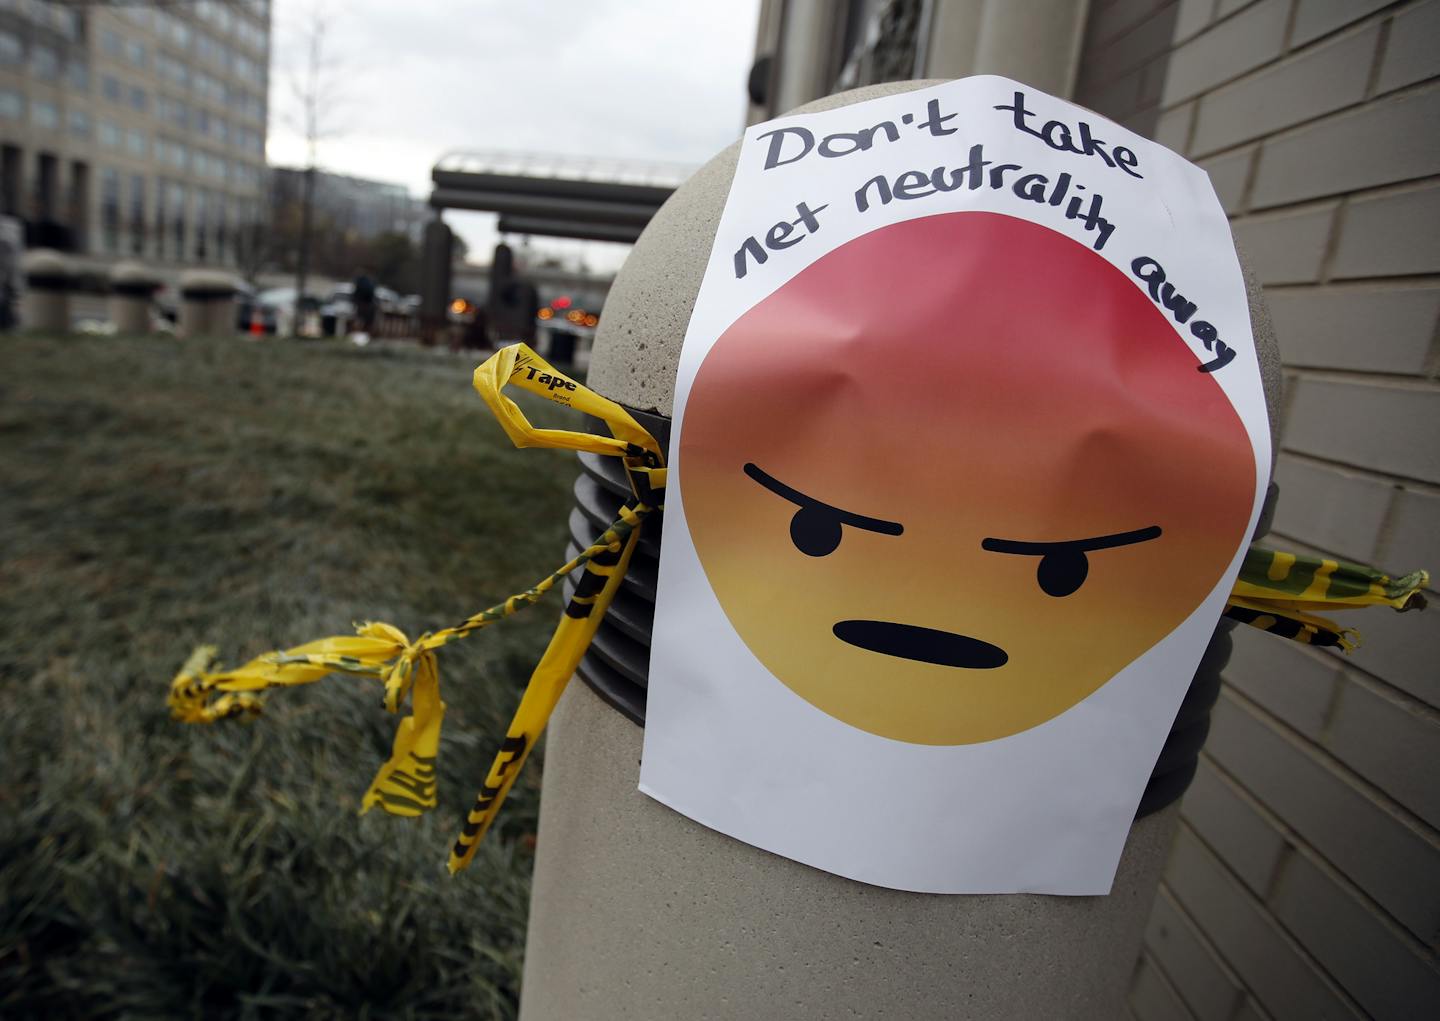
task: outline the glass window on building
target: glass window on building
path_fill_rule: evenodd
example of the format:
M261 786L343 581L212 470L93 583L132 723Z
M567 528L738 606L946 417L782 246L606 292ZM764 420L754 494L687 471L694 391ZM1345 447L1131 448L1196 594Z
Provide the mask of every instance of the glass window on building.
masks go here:
M221 264L229 264L229 235L227 215L227 204L224 196L217 193L214 197L214 204L212 208L214 249L214 260Z
M23 63L24 55L24 46L20 36L8 31L0 31L0 66L15 66Z
M57 51L52 47L40 45L33 45L31 52L30 66L32 74L43 80L53 80L59 77L61 65Z
M146 90L139 86L131 86L129 90L129 103L131 107L140 112L144 112L147 108L148 104L148 98Z
M181 87L188 87L190 79L188 66L182 61L168 55L156 54L156 70L171 83Z
M121 84L118 79L110 75L103 75L101 79L101 89L102 93L106 99L118 102L122 100L124 94Z
M266 37L264 31L248 18L237 18L236 29L236 37L244 45L252 50L263 53L266 48Z
M32 99L30 105L31 121L38 127L52 130L58 128L60 120L59 108L55 103L47 100Z
M190 161L190 150L182 144L167 140L157 140L157 155L162 161L167 163L171 166L182 171L188 169Z
M104 29L100 34L100 49L106 55L117 59L121 56L123 48L123 40L119 33L112 29Z
M82 60L70 58L65 65L65 83L71 90L83 92L89 90L89 70L87 64Z
M72 40L79 38L79 12L72 9L72 5L47 3L50 26L64 38Z
M157 112L161 119L173 126L183 131L188 131L191 123L191 111L188 105L184 102L168 96L157 96Z
M239 77L253 84L259 84L264 80L258 64L248 58L237 55L233 62L233 71Z
M233 203L234 219L231 247L237 261L254 259L261 247L262 228L258 222L258 216L252 204L239 201Z
M18 120L25 115L25 97L13 89L0 89L0 116L8 120Z
M234 17L228 6L218 0L199 0L195 9L200 18L223 32L228 32L232 29L234 22Z
M97 136L99 141L102 146L118 148L122 143L122 132L116 123L103 118L98 121Z
M130 177L129 208L130 253L138 256L144 254L146 229L145 216L145 199L147 184L144 175L136 174Z
M209 228L209 196L207 192L201 189L195 189L195 223L192 235L195 257L200 260L205 260L207 253L207 236Z
M102 239L105 251L109 253L118 253L120 232L120 173L112 168L102 168L100 177L101 191L101 223Z
M170 41L176 46L188 51L192 45L193 39L193 31L188 23L182 19L171 15L170 20L169 33Z
M143 28L149 28L158 24L158 19L154 16L159 13L143 3L117 3L112 1L112 5L133 22Z
M217 105L224 105L226 101L226 89L223 83L212 76L198 70L193 73L193 86L197 95Z
M126 132L126 149L128 154L139 159L145 159L149 153L148 137L143 132L136 130L130 130Z
M156 258L163 260L166 256L167 243L168 235L165 214L165 198L167 191L167 185L164 178L157 178L155 184L153 210L154 208L154 228L152 236Z
M177 258L183 258L186 234L186 190L183 185L170 181L167 186L167 207L173 241L173 252Z
M227 46L205 33L195 33L195 52L198 59L211 68L228 69L231 64L231 52Z
M132 65L142 68L147 67L147 49L143 43L135 40L128 40L125 49L126 58Z
M91 118L87 111L76 109L70 109L67 115L67 121L69 133L76 138L88 139L91 132Z

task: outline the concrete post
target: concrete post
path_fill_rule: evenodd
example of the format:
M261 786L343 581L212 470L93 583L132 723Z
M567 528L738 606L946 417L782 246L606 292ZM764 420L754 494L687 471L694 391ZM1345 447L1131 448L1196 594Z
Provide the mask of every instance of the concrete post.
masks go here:
M213 270L190 270L182 274L180 280L181 301L178 334L183 338L207 336L230 336L236 333L235 281L229 273Z
M570 685L549 728L521 1010L521 1021L768 1018L807 1019L858 1017L1106 1020L1124 1017L1124 999L1177 817L1173 805L1134 824L1109 897L917 895L855 883L751 847L672 812L636 790L643 733L579 682ZM633 408L671 414L676 363L738 156L738 144L711 160L664 205L642 236L610 292L588 372L591 387ZM1257 285L1247 279L1273 431L1281 384L1275 340ZM911 82L868 87L817 101L802 110L828 109L935 83Z
M111 292L109 300L109 315L118 334L147 334L152 332L151 307L154 295L161 285L161 280L154 271L140 263L127 261L118 263L111 271Z
M28 329L50 333L68 333L71 326L71 298L76 282L76 274L70 259L61 253L50 249L35 249L22 256L21 265L26 282L21 309L21 325Z
M435 344L440 339L447 324L448 306L451 300L453 233L436 212L436 217L426 223L423 233L420 326L420 341L427 346Z
M784 5L781 20L779 49L780 56L773 109L778 111L790 109L831 92L838 67L834 66L839 48L836 33L840 23L842 5L824 0L790 0Z

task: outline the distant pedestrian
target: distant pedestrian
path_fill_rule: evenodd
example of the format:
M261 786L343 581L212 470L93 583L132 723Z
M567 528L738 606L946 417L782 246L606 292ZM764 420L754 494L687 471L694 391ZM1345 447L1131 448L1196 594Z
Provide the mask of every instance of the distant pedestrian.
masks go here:
M355 312L355 326L354 331L368 335L372 333L376 309L376 287L367 270L362 268L352 284L352 300Z

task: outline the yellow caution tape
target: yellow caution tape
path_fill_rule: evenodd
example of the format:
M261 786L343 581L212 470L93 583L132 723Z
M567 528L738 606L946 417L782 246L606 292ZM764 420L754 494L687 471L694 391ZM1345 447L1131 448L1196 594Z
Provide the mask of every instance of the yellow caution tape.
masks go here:
M214 646L197 647L172 681L168 702L174 718L190 724L258 714L262 704L255 691L311 683L335 672L371 678L383 684L385 710L398 714L408 698L411 712L398 726L390 757L380 768L363 796L361 813L375 807L394 815L415 816L436 806L436 762L444 711L435 651L532 605L568 574L584 571L547 647L528 682L509 728L448 859L451 874L467 868L591 641L626 572L647 516L662 508L666 474L659 444L625 409L555 369L524 344L501 349L475 370L473 384L516 447L549 447L622 457L634 496L596 541L533 587L445 629L411 639L392 625L372 621L357 626L356 635L330 637L262 655L230 671L216 666ZM1297 641L1353 649L1356 634L1310 612L1385 604L1401 610L1423 607L1428 574L1421 571L1395 579L1361 566L1256 547L1249 549L1226 609L1226 616ZM503 389L515 386L603 420L611 436L534 427Z
M1307 644L1338 647L1348 653L1359 645L1359 632L1317 615L1314 611L1332 611L1373 606L1389 606L1400 611L1423 608L1427 603L1421 590L1429 585L1429 574L1422 569L1395 579L1371 568L1342 561L1273 550L1254 543L1247 552L1226 606L1225 616L1260 629Z
M372 678L383 683L385 710L398 714L408 697L411 712L398 726L389 760L381 766L362 799L362 813L376 806L393 815L414 816L436 806L436 762L445 703L441 700L436 650L531 605L573 571L584 571L554 635L529 681L501 748L450 855L450 872L465 869L493 820L610 604L627 568L645 518L662 506L665 477L662 452L654 439L621 407L553 368L525 345L514 345L498 352L475 370L474 385L518 447L550 447L622 457L635 494L596 542L529 589L452 626L412 640L392 625L372 621L358 626L356 635L328 637L260 656L232 670L217 667L214 646L198 647L172 681L168 703L174 718L191 724L258 714L262 705L254 691L311 683L334 672ZM503 390L509 384L604 420L612 436L535 428Z

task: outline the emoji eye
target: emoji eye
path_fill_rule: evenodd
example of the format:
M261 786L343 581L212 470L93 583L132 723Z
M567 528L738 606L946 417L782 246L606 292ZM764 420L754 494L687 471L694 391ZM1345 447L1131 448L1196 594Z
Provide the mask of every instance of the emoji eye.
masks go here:
M1158 538L1163 532L1159 526L1154 525L1131 531L1083 539L1054 542L1033 542L994 538L985 538L981 545L983 550L1025 556L1037 556L1041 558L1037 567L1036 578L1041 590L1052 597L1063 597L1075 593L1085 582L1089 569L1087 553L1131 545Z
M1042 591L1053 597L1063 597L1072 594L1082 586L1088 574L1089 564L1085 554L1082 550L1068 549L1042 556L1037 569L1037 581Z
M790 536L797 550L810 557L823 557L835 551L841 542L844 525L887 535L901 535L904 529L899 523L865 516L846 511L802 493L779 481L751 462L744 465L744 473L764 488L795 505L797 509L790 523Z
M839 517L819 506L801 507L791 519L790 532L792 541L799 551L810 557L823 557L835 551L839 546L842 536L842 523Z

